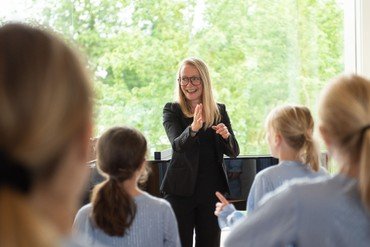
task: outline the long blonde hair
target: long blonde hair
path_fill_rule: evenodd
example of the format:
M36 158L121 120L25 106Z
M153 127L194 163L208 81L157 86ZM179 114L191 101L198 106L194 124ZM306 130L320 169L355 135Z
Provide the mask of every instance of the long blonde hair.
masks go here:
M181 72L182 68L186 65L190 65L195 67L198 71L200 75L203 87L202 99L203 109L203 114L204 128L208 128L214 124L219 123L221 119L221 116L216 102L213 96L212 85L207 65L206 66L205 62L198 58L194 58L190 57L192 58L187 58L180 63L179 69L177 74L175 95L177 95L178 101L180 105L182 111L186 117L193 117L190 104L187 100L177 80L181 76Z
M333 147L343 160L343 165L350 166L358 166L359 170L359 187L362 201L366 207L370 210L370 125L370 81L362 77L355 75L344 75L332 80L322 92L319 109L320 125L331 140Z
M276 108L271 111L266 119L266 129L268 130L271 128L277 133L281 134L289 146L298 151L298 159L302 160L302 162L310 166L313 171L318 171L320 167L319 160L319 153L316 142L313 136L314 122L310 110L304 106L284 105Z
M13 161L8 164L2 163L0 165L9 169L14 169L13 163L17 163L24 170L28 171L30 183L28 190L32 190L32 185L38 182L50 180L58 169L58 166L68 147L77 137L86 133L86 128L90 125L92 108L90 81L85 69L74 52L60 39L48 31L21 24L7 24L0 28L0 110L1 114L0 123L0 152L9 160ZM53 235L42 222L41 218L34 211L27 198L30 192L21 190L9 182L0 184L0 234L1 244L5 246L52 246L58 244L49 238ZM18 176L17 181L22 180Z

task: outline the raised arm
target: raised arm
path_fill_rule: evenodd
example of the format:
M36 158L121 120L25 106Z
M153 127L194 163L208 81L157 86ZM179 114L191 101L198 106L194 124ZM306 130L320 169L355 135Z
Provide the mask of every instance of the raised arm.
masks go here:
M238 156L239 154L239 146L234 134L228 114L226 110L226 106L222 104L219 104L220 108L220 112L222 116L222 123L219 124L213 127L216 131L217 135L218 133L221 140L222 145L223 143L223 148L224 154L228 155L228 156L233 158Z
M170 142L173 150L179 152L183 152L194 144L198 139L197 135L191 136L191 129L190 125L185 127L181 119L181 111L177 105L173 103L168 103L164 106L163 113L163 125Z

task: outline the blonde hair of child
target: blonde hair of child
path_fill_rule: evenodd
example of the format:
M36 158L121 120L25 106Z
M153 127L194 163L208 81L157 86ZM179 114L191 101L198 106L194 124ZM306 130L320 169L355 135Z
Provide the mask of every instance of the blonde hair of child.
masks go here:
M297 151L297 159L301 160L305 164L309 165L313 171L318 171L320 167L319 160L319 153L316 142L313 136L314 122L310 110L304 106L284 105L286 106L281 106L274 109L270 112L266 120L266 129L268 130L272 128L275 132L281 134L288 145Z

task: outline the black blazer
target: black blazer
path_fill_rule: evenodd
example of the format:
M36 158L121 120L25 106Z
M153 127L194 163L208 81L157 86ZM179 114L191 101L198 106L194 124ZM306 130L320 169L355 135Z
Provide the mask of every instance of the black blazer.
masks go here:
M168 137L172 146L172 157L171 161L161 185L161 191L168 194L183 196L191 196L195 190L199 161L199 142L197 134L193 138L190 133L190 128L193 118L189 118L185 117L178 103L168 103L164 106L163 113L163 124ZM221 116L221 123L224 123L227 127L230 134L228 140L223 139L221 135L215 133L217 160L224 170L226 181L227 179L226 169L223 161L223 155L225 154L230 157L235 157L239 155L239 148L237 140L235 138L225 106L222 104L218 104Z

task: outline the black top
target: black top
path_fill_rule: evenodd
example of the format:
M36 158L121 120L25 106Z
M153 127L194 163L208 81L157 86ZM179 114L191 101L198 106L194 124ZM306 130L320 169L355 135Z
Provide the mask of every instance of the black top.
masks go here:
M211 173L211 174L215 174L217 169L217 156L217 152L215 144L215 138L214 133L213 135L214 130L210 128L208 128L204 131L205 130L201 129L198 134L199 136L199 161L198 174L198 178Z
M224 173L222 167L222 163L217 162L217 150L215 144L215 137L214 132L216 131L211 128L208 128L204 131L202 128L199 132L199 162L196 187L200 187L210 190L212 195L215 191L226 192L228 189L227 184L227 180Z
M218 104L221 116L221 122L226 125L230 133L229 139L225 140L212 129L208 127L207 131L201 130L194 136L190 135L190 125L193 119L184 116L178 103L167 103L164 108L163 113L163 124L169 139L171 143L173 152L171 161L164 178L161 187L161 191L170 194L185 196L189 196L193 195L196 186L199 181L215 182L214 180L219 181L221 176L223 181L227 180L226 169L223 163L223 155L225 154L231 157L236 157L239 153L239 147L234 135L227 112L223 104ZM221 187L225 184L221 182Z

